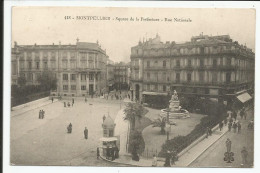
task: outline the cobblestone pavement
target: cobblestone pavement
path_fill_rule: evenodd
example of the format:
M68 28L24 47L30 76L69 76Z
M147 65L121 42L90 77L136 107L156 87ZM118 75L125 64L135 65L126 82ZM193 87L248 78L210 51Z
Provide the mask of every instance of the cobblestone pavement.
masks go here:
M109 113L113 120L120 108L120 102L101 99L89 99L87 103L82 100L75 100L74 106L69 108L63 108L63 101L61 101L46 105L26 112L17 116L11 116L11 130L10 132L11 138L10 151L11 149L10 158L11 156L10 163L16 165L78 165L101 166L118 166L120 164L110 163L96 159L96 148L99 143L99 138L102 137L102 116ZM39 109L45 110L45 119L38 119ZM83 132L86 125L89 131L89 139L84 139ZM71 122L73 126L72 134L68 134L66 127ZM10 114L15 113L13 110Z

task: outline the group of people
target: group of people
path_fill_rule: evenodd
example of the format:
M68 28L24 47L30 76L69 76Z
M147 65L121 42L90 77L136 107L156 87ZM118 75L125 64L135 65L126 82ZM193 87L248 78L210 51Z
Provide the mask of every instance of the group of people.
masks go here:
M206 130L206 138L209 138L207 137L212 135L212 129L209 127L207 127Z
M45 115L45 111L44 110L40 110L39 113L39 119L43 119Z
M171 165L175 165L175 163L178 159L178 156L176 151L172 151L171 153L171 151L167 151L167 155L165 160L164 167L171 167ZM156 159L153 159L153 165L151 166L154 166L154 160ZM154 156L155 158L155 155Z
M114 160L118 158L119 158L119 149L116 145L114 146L107 146L106 151L106 159L113 161Z
M67 102L64 102L64 107L68 107L72 106L73 108L74 102L74 97L72 100L72 104L70 104L70 102L65 103Z
M240 133L241 131L241 123L238 121L231 119L230 118L228 125L228 131L231 131L232 127L233 129L233 130L236 134L236 132Z

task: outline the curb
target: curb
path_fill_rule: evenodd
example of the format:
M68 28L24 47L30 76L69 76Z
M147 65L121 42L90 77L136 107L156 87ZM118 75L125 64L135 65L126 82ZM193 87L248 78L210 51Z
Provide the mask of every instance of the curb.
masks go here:
M11 118L12 117L18 116L30 111L37 109L41 107L43 107L47 105L52 104L52 102L50 103L49 103L39 106L36 107L26 111L12 116L11 114ZM54 101L53 100L53 103L58 102L58 100ZM12 111L11 110L11 112L12 112Z
M114 161L109 160L100 155L99 157L103 160L104 160L108 162L120 164L129 166L133 167L131 166L140 167L142 166L136 165L125 163Z
M228 131L229 130L226 131L222 134L220 136L217 140L212 143L204 150L194 159L189 163L188 164L187 166L191 165L194 161L198 158L205 152L214 144L225 135Z

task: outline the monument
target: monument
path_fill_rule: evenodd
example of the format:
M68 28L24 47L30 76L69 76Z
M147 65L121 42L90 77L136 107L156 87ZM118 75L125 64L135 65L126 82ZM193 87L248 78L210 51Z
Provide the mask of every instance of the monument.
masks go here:
M169 109L163 109L162 108L161 113L162 111L161 116L165 117L168 116L167 114L169 114L169 119L169 120L174 119L183 119L191 117L189 116L189 112L186 110L181 108L179 98L178 100L178 95L176 90L174 90L174 94L172 96L170 101L168 102L170 102Z

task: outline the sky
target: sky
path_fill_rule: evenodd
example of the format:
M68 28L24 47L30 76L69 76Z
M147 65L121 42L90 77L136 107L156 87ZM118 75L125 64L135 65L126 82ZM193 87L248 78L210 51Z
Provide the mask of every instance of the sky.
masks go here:
M111 60L118 62L122 61L129 62L130 60L131 47L136 46L140 40L154 38L158 32L162 42L170 41L181 42L190 41L192 36L196 36L202 33L205 35L224 35L229 34L231 38L241 44L245 44L254 51L255 49L255 10L251 9L220 9L212 8L208 9L162 8L137 8L93 7L12 7L12 45L15 40L19 45L46 44L59 44L59 40L63 44L76 44L77 37L82 42L99 42L102 48L106 50L107 54ZM110 18L110 20L76 20L77 16L94 16ZM174 22L174 18L183 19L190 19L192 22ZM159 21L141 21L141 17L148 18L159 19ZM118 20L116 18L127 18L128 21ZM70 16L74 19L65 19L65 16ZM165 21L165 18L173 20L171 21ZM131 17L136 20L130 22ZM138 17L140 20L136 21Z

